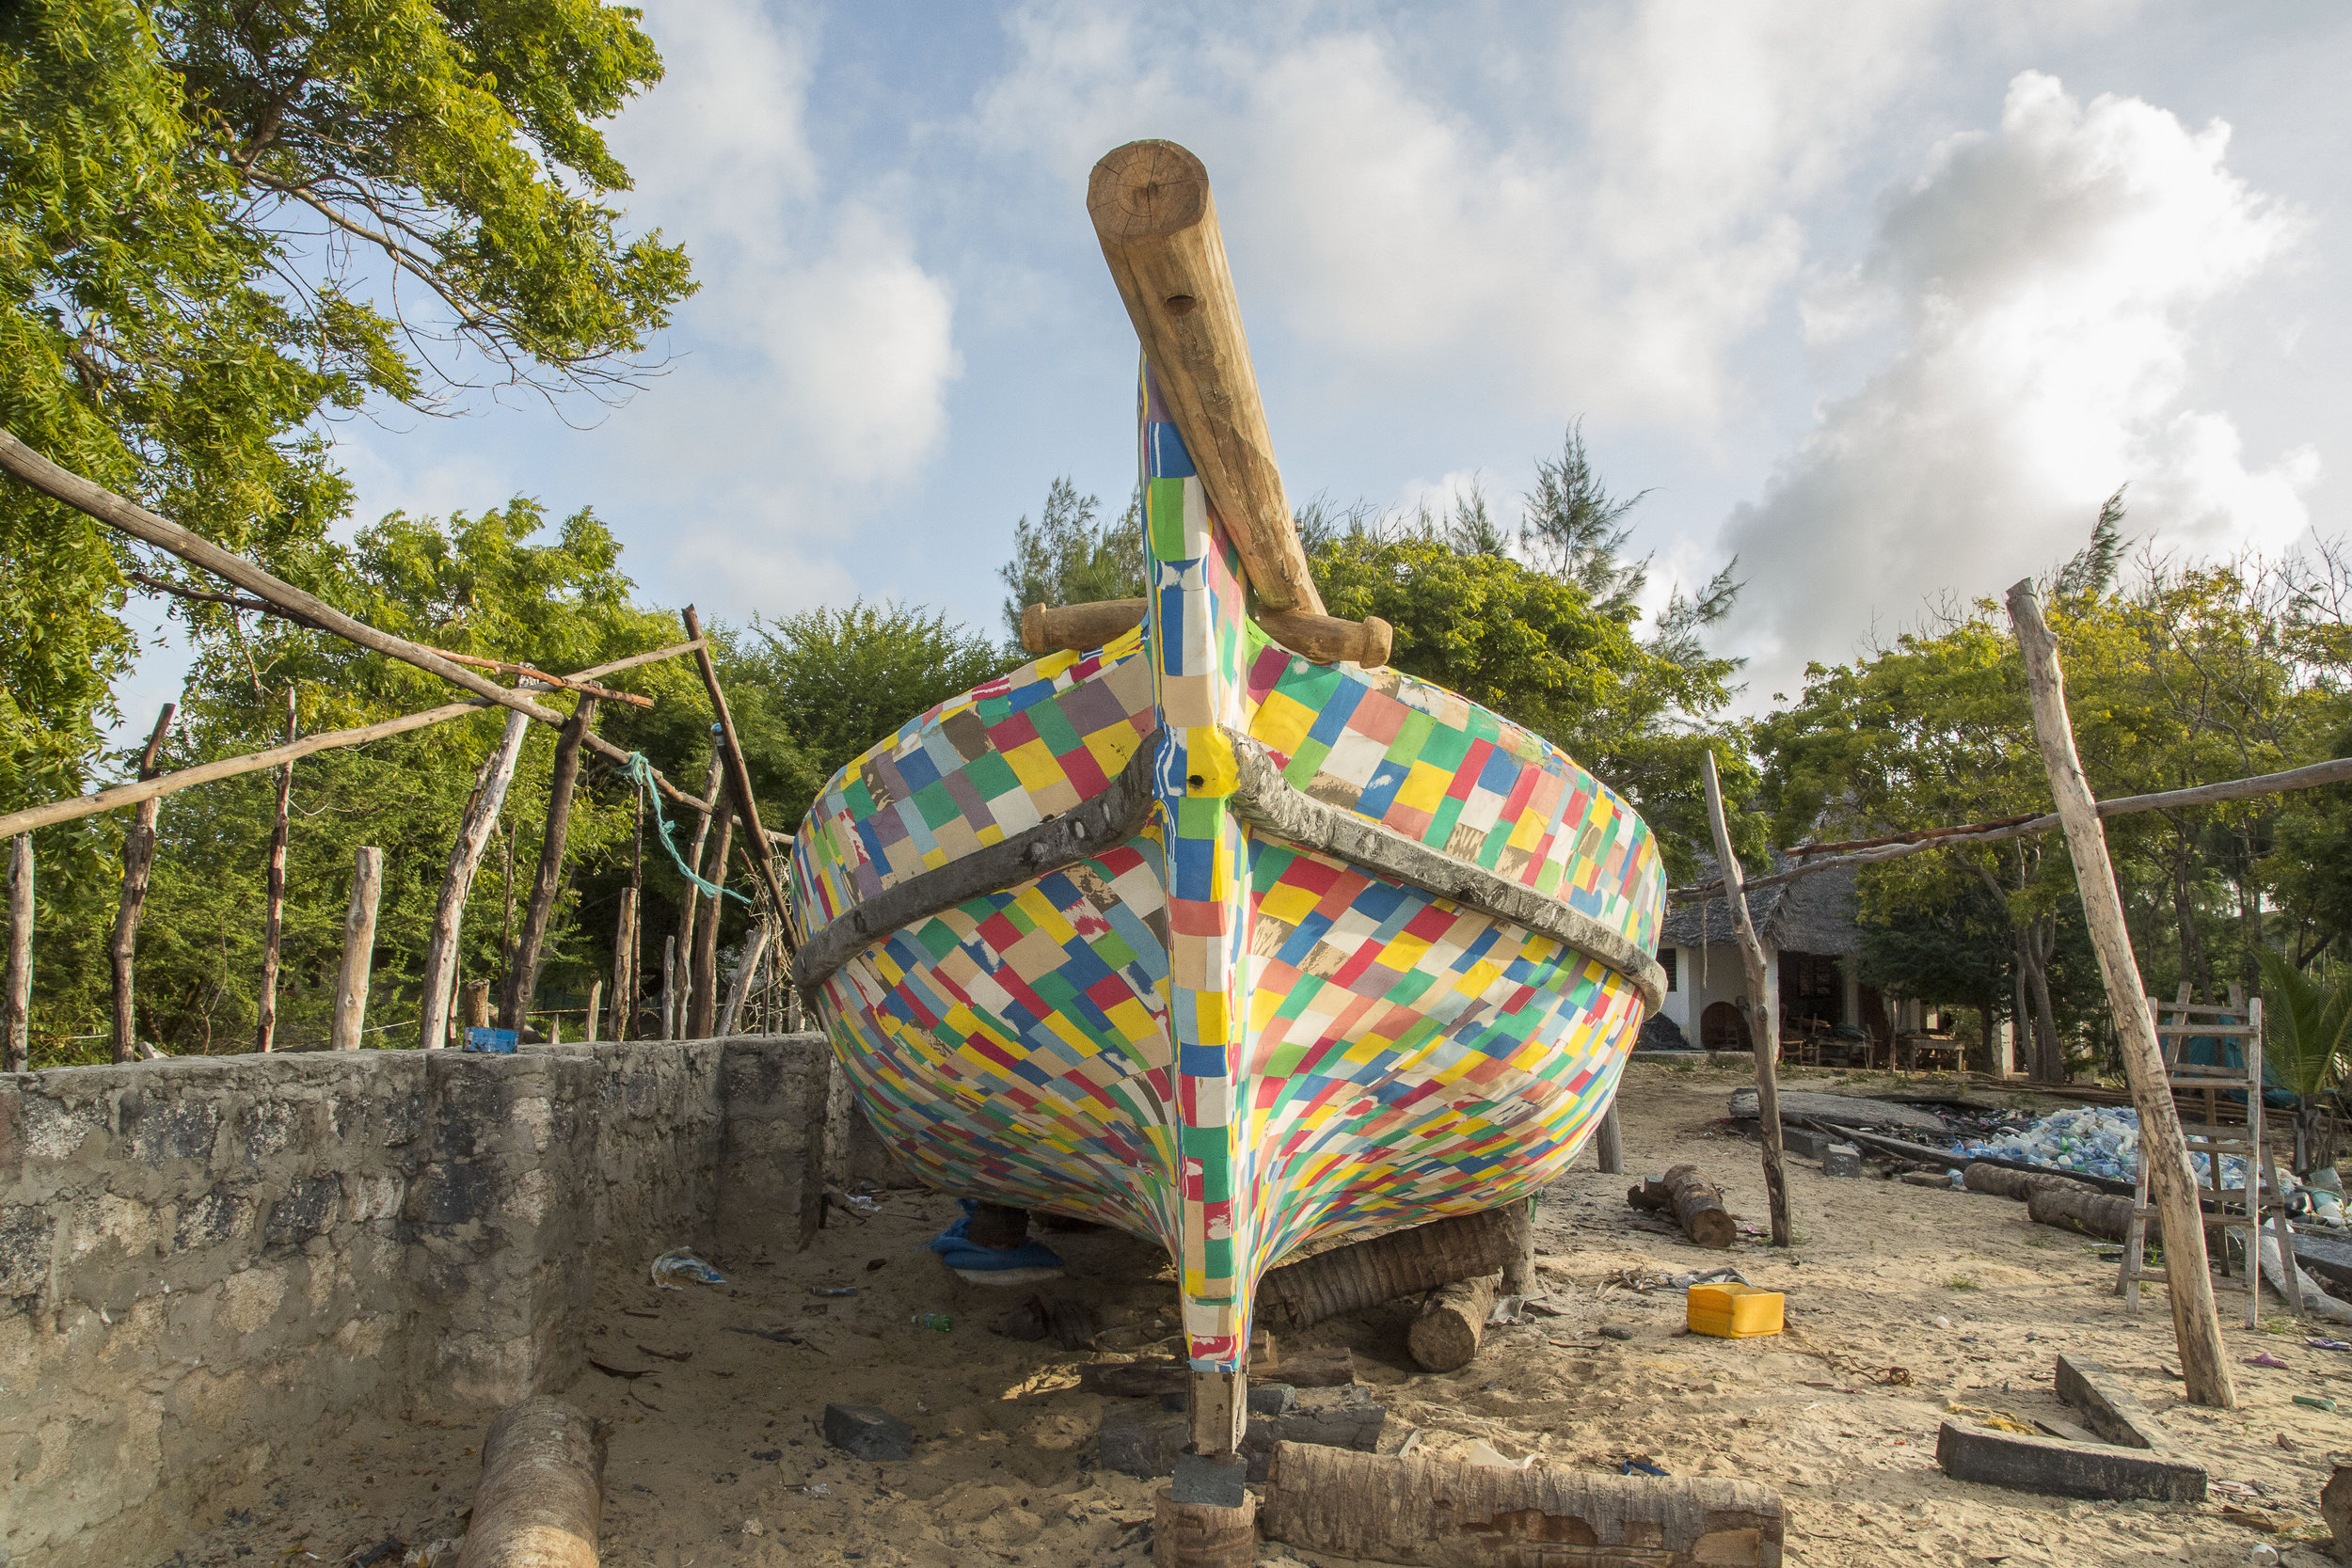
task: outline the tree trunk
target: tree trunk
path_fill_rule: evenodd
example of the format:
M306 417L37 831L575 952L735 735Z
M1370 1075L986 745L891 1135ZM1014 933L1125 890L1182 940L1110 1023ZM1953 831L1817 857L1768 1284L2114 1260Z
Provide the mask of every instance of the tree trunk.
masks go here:
M717 1025L716 1033L723 1037L738 1033L744 1005L751 993L758 970L767 958L774 934L772 919L759 921L751 934L725 1006Z
M660 1039L669 1040L677 1037L675 1024L679 998L676 990L677 970L676 958L677 941L675 933L664 938L661 969Z
M2196 906L2190 880L2194 856L2193 847L2187 843L2185 828L2179 830L2184 844L2172 861L2173 899L2182 956L2182 976L2201 988L2202 1000L2211 1005L2218 1002L2209 958L2197 921Z
M2017 1201L2026 1201L2031 1193L2043 1187L2054 1186L2077 1191L2091 1191L2084 1183L2058 1174L2021 1171L1979 1162L1968 1164L1963 1171L1963 1184L1968 1191L2005 1197Z
M1710 1476L1617 1476L1537 1462L1524 1468L1472 1465L1451 1459L1359 1453L1327 1446L1284 1441L1273 1451L1262 1518L1266 1537L1319 1558L1454 1568L1557 1563L1642 1564L1646 1568L1774 1568L1784 1560L1785 1513L1778 1493L1757 1482Z
M29 1065L29 1006L32 974L32 942L35 915L35 859L31 834L25 833L13 837L8 885L8 901L10 927L5 983L0 985L0 1071L25 1071Z
M2067 1076L2062 1047L2058 1037L2049 979L2049 962L2055 948L2057 917L2046 913L2032 923L2025 935L2024 949L2030 960L2024 974L2031 1006L2034 1035L2034 1077L2043 1083L2063 1084Z
M263 1053L273 1052L281 941L294 763L290 760L280 768L276 797L274 826L266 871L264 939L257 1006L257 1050ZM297 737L296 698L292 684L286 689L285 740L290 746Z
M1786 1180L1783 1132L1777 1108L1777 1055L1779 1026L1776 983L1771 960L1757 934L1745 901L1742 871L1731 843L1712 749L1704 753L1705 778L1710 818L1726 898L1739 938L1748 985L1763 1158L1773 1246L1788 1247L1793 1241Z
M1736 1244L1737 1226L1722 1200L1720 1190L1708 1181L1695 1164L1682 1164L1670 1168L1662 1179L1654 1179L1628 1191L1628 1204L1645 1211L1670 1212L1684 1235L1697 1245L1724 1250Z
M479 862L498 821L528 730L529 720L521 714L511 714L501 743L480 768L474 791L464 813L428 935L421 1000L420 1036L422 1048L435 1051L447 1045L459 958L459 941L465 910Z
M519 947L505 978L501 1013L501 1027L521 1031L534 1000L547 934L563 883L562 873L583 738L595 723L596 698L583 696L558 738L550 778L548 809L541 854L526 912Z
M2214 1297L2197 1187L2140 974L2132 950L2118 885L2094 800L2078 759L2056 643L2027 580L2011 587L2008 601L2027 678L2038 740L2075 870L2089 929L2122 1043L2154 1207L2165 1225L2169 1300L2188 1398L2192 1402L2229 1410L2237 1403Z
M1447 1284L1430 1294L1407 1334L1409 1351L1416 1364L1426 1372L1451 1372L1466 1366L1478 1355L1486 1321L1496 1299L1496 1279L1490 1276Z
M614 973L612 986L612 1038L617 1041L626 1041L633 1035L636 977L634 959L637 943L637 888L623 889L615 938Z
M137 932L151 872L160 799L141 801L121 850L123 876L117 916L108 947L112 979L112 1058L118 1065L138 1059L135 1041L134 962ZM157 774L157 756L176 712L176 705L166 704L141 753L137 776L144 781Z
M1496 1274L1518 1256L1518 1243L1507 1208L1452 1217L1339 1248L1273 1269L1261 1279L1256 1297L1257 1313L1269 1328L1301 1328L1359 1308L1422 1293L1456 1280Z
M1251 1568L1258 1554L1256 1497L1245 1492L1240 1506L1176 1501L1172 1485L1160 1487L1155 1494L1152 1555L1153 1568Z
M454 1568L596 1568L606 1438L598 1424L572 1406L545 1395L512 1405L494 1421L483 1447L483 1472Z
M360 1048L369 994L373 951L382 877L382 849L361 846L357 851L331 1030L331 1049L353 1052Z
M688 1032L691 1038L709 1037L715 1028L718 1001L717 953L722 923L723 898L691 896L689 909L701 908L700 922L695 926L690 970L691 1018ZM723 887L734 827L733 815L722 816L716 851L703 874L706 879Z

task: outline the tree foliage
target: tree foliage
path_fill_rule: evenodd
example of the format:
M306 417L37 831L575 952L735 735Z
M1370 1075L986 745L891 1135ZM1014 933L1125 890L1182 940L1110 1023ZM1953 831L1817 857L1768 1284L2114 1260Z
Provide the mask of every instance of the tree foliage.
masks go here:
M1036 523L1025 514L1015 525L1012 557L997 573L1009 593L1001 609L1013 645L1018 648L1023 610L1030 604L1057 606L1141 597L1147 589L1139 497L1132 500L1125 514L1114 522L1100 521L1100 498L1079 496L1067 477L1054 479Z

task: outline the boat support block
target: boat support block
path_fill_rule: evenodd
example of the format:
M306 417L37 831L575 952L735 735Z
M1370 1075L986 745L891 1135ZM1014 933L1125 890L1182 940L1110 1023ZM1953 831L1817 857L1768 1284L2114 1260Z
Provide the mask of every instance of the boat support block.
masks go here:
M1293 785L1263 744L1228 731L1239 769L1232 806L1246 822L1268 835L1549 936L1620 973L1636 984L1652 1012L1662 1004L1666 977L1656 958L1604 924L1555 898L1407 838L1384 826L1311 798ZM813 932L794 958L794 981L805 990L818 986L850 958L895 931L969 899L1029 880L1099 854L1143 831L1153 804L1152 775L1157 751L1154 733L1101 795L1041 825L887 889Z

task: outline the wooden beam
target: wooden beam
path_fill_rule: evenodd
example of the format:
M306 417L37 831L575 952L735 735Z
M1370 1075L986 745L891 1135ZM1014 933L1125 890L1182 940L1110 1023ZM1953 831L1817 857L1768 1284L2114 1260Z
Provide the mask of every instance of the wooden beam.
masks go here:
M2140 1145L2167 1243L2167 1289L2188 1399L2194 1403L2232 1410L2237 1403L2215 1303L2196 1182L2134 952L2104 832L2076 751L2057 646L2028 578L2011 587L2007 599L2027 680L2037 737L2065 834L2139 1122Z
M1703 753L1705 783L1712 832L1742 957L1748 985L1750 1015L1772 1244L1784 1247L1792 1244L1777 1088L1778 1018L1769 961L1745 902L1740 864L1730 840L1714 755L1711 747Z
M108 945L112 982L112 1060L120 1065L139 1058L135 1037L135 956L136 937L152 867L160 800L151 798L142 802L121 849L123 872L117 916ZM141 781L154 777L159 751L176 713L176 704L165 704L140 756L137 770Z
M24 1071L29 1065L29 1006L32 973L32 940L35 918L35 851L29 833L18 833L12 838L7 898L10 926L5 983L0 983L0 1071Z
M264 1054L273 1052L286 882L286 869L294 763L290 760L279 766L273 830L265 874L265 925L257 1006L257 1051ZM285 740L291 746L297 738L296 693L291 682L285 691Z
M376 847L360 847L357 849L331 1029L331 1049L350 1052L359 1049L363 1036L372 968L372 958L382 879L383 852Z
M1191 152L1172 142L1148 139L1117 148L1094 166L1087 203L1106 261L1204 489L1244 558L1251 588L1271 609L1325 611L1297 535L1277 466L1205 169Z
M750 851L780 917L788 908L784 878L777 868L771 842L760 824L748 768L706 642L694 656L717 721L729 786L734 798L736 809L745 827ZM691 604L682 610L682 620L691 639L705 642L696 610Z

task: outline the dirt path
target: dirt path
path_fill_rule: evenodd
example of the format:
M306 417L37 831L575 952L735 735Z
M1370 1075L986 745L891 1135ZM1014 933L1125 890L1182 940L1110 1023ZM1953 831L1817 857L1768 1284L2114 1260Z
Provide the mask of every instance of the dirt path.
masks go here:
M1347 1344L1391 1415L1384 1448L1420 1427L1426 1452L1483 1440L1502 1452L1615 1470L1631 1454L1678 1474L1739 1475L1778 1486L1790 1507L1792 1564L2233 1564L2267 1540L2301 1568L2327 1561L2318 1551L2232 1520L2225 1505L2316 1521L2330 1449L2352 1449L2344 1417L2292 1405L2298 1391L2352 1400L2352 1354L2320 1352L2267 1296L2265 1331L2230 1330L2233 1362L2269 1350L2287 1370L2235 1367L2245 1408L2224 1416L2182 1404L2160 1285L2128 1320L2091 1245L2027 1222L2022 1204L1880 1180L1832 1180L1792 1161L1798 1247L1782 1256L1751 1238L1727 1256L1647 1230L1623 1202L1627 1181L1682 1159L1698 1162L1744 1217L1765 1211L1756 1151L1717 1120L1739 1077L1726 1069L1635 1067L1622 1099L1629 1177L1577 1170L1547 1195L1539 1218L1544 1282L1563 1316L1491 1333L1486 1354L1458 1374L1412 1370L1399 1308L1318 1327L1307 1341ZM613 1425L602 1559L614 1568L858 1563L869 1568L985 1568L997 1563L1143 1567L1151 1483L1092 1468L1091 1441L1106 1401L1076 1392L1076 1367L1097 1357L998 1338L986 1327L1023 1294L963 1284L923 1247L955 1212L950 1200L914 1192L886 1195L872 1220L835 1219L809 1253L738 1269L727 1286L682 1292L632 1284L604 1292L589 1354L635 1378L589 1370L566 1394ZM1954 1482L1934 1465L1935 1431L1948 1402L2032 1417L2060 1414L2049 1382L2059 1351L2103 1360L2220 1480L2258 1483L2268 1495L2189 1505L2074 1503ZM380 1422L355 1428L247 1498L181 1559L185 1563L344 1563L392 1539L415 1545L459 1533L481 1430ZM1046 1235L1072 1268L1047 1293L1086 1300L1111 1344L1133 1351L1174 1333L1172 1284L1155 1250L1114 1234ZM1614 1281L1713 1265L1729 1258L1758 1284L1787 1291L1791 1335L1724 1342L1680 1334L1680 1292L1640 1293ZM918 1441L909 1463L857 1462L826 1446L817 1427L828 1401L880 1405L911 1423ZM950 1314L946 1334L913 1325L916 1311ZM818 1297L810 1288L855 1287L853 1297Z

